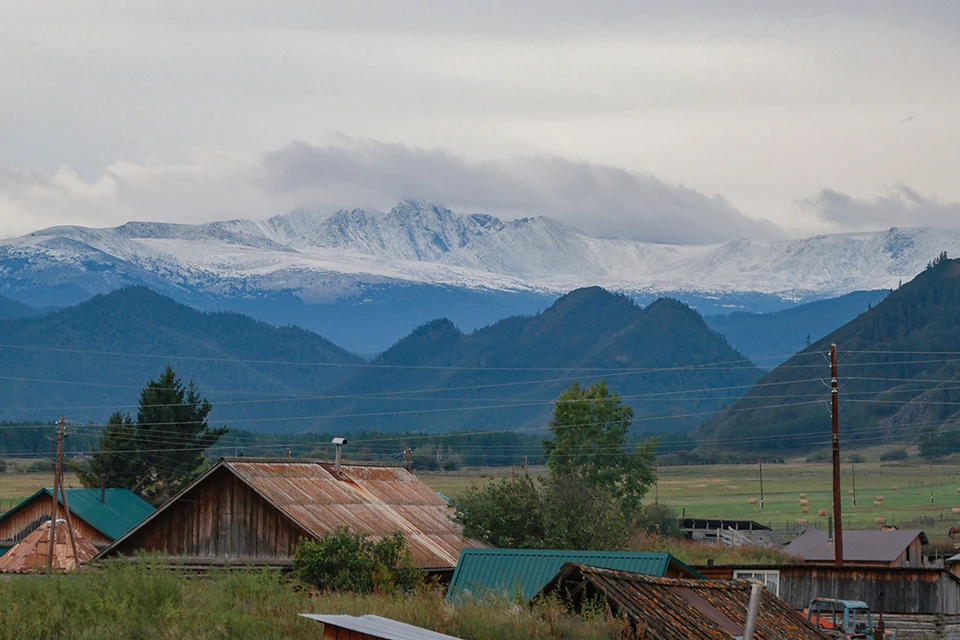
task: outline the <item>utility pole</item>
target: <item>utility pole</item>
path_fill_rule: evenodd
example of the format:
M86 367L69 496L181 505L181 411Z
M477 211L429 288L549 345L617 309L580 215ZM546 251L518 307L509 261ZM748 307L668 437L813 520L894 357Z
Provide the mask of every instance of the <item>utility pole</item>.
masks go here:
M74 563L79 563L79 559L66 492L63 485L62 468L64 450L63 443L66 435L65 418L61 416L57 430L57 452L55 465L53 495L52 512L48 551L47 566L48 573L52 573L54 548L56 540L56 530L59 510L58 489L63 502L64 514L73 553Z
M838 567L843 565L842 525L840 489L840 450L839 427L839 393L838 382L837 349L836 344L831 344L830 353L831 385L832 448L833 476L833 504L835 528L834 544L835 548L835 562Z
M763 486L762 463L762 459L758 459L759 468L760 490L760 507L762 511L764 507L764 491Z
M852 483L852 505L854 509L856 506L856 496L855 473L855 462L851 459Z

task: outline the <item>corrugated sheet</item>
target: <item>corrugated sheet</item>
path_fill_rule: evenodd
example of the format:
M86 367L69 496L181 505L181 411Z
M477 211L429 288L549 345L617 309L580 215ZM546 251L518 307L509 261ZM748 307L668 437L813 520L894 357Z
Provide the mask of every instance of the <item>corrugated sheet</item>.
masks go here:
M309 618L337 628L374 636L383 640L461 640L455 637L435 632L415 626L374 615L353 616L347 615L299 614L303 617Z
M524 599L530 599L552 579L565 564L573 562L657 576L665 576L669 573L700 578L700 574L666 553L613 552L553 550L482 549L464 549L457 564L448 593L448 599L453 599L465 593L478 595L488 590L512 596L520 592Z
M568 563L541 593L572 594L576 588L587 584L590 588L578 590L575 601L595 595L603 596L615 612L627 616L637 627L638 637L647 640L682 638L692 640L729 640L737 635L730 629L742 630L745 625L752 584L743 581L675 579L657 577ZM763 589L756 634L757 640L822 640L826 637L780 599Z
M0 573L27 573L46 570L49 554L49 539L51 523L49 519L0 558ZM70 571L80 563L86 562L96 555L98 551L90 541L75 534L77 554L75 558L69 536L69 530L65 521L59 519L56 524L56 533L53 557L53 570L58 571Z
M922 531L916 530L856 530L843 532L843 560L853 562L894 562L917 537L921 537L922 542L926 543L926 536ZM807 530L783 549L786 554L802 558L812 562L831 562L835 560L834 542L828 539L829 533L823 530Z
M154 507L128 489L106 489L106 502L100 502L101 493L100 489L71 488L66 490L68 503L72 514L80 518L110 540L114 540L122 536L154 511ZM43 488L0 517L0 525L6 519L15 517L18 511L36 500L51 500L53 493L51 488Z
M416 565L427 568L456 566L461 549L478 544L467 540L452 519L453 511L447 503L406 469L395 467L381 467L354 465L341 465L341 475L337 477L332 465L314 462L245 461L235 459L225 462L231 470L306 531L318 537L344 526L355 532L377 537L388 535L398 530L404 532Z

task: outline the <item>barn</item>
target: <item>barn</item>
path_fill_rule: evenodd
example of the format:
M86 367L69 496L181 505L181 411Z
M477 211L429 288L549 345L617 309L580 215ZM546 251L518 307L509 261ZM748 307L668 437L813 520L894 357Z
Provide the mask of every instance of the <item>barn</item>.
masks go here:
M462 548L480 545L465 538L454 520L450 505L405 468L395 466L342 464L300 459L257 459L223 458L144 521L104 550L97 558L132 555L139 550L156 551L167 557L170 562L189 567L206 568L214 565L291 567L295 548L303 538L315 539L342 527L377 538L399 530L404 533L416 565L424 569L447 570L454 568Z
M101 549L106 547L153 512L154 507L128 489L92 489L70 488L65 490L75 532ZM43 488L0 516L0 555L6 552L51 518L54 491L50 488ZM62 510L63 501L61 497L58 501Z

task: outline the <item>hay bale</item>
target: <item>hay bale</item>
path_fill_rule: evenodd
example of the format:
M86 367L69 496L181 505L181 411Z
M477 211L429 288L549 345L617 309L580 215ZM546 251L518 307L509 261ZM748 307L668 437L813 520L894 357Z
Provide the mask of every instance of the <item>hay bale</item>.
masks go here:
M952 513L955 515L960 515L960 507L953 507L952 509Z
M822 509L820 510L818 510L818 516L820 517L824 517L828 516L828 510Z
M806 506L801 508L801 513L805 514L810 512L810 507L806 507Z
M876 500L880 502L883 502L884 498L884 496L880 495L882 496L877 496Z
M807 499L801 499L799 502L800 506L803 507L808 506L809 503Z
M749 504L752 505L757 505L759 504L759 500L756 498L753 498L749 499Z
M800 499L805 499L807 498L807 494L805 493L800 493L799 496ZM960 489L958 489L958 493L960 493Z
M807 520L805 519L797 519L795 522L796 525L805 525L807 524Z
M886 522L886 518L879 517L874 519L875 524L883 526Z
M848 489L848 495L854 495L854 493L855 493L853 489Z
M899 486L895 485L891 487L892 491L898 491L898 487Z
M882 502L880 501L874 501L873 505L874 507L878 507L882 506Z

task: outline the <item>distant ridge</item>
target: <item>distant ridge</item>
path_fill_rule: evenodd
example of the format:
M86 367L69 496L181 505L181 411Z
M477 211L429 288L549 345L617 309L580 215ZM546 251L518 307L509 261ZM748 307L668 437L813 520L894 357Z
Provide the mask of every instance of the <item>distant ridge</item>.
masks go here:
M811 345L763 377L754 389L702 425L696 434L712 447L760 449L769 448L827 446L830 441L830 419L823 406L830 398L823 381L830 376L822 354L835 342L841 355L839 372L842 383L841 437L844 442L915 441L923 427L947 428L960 426L960 272L960 260L938 259L918 276L890 294L871 309Z
M760 375L755 367L706 326L701 317L684 304L665 298L641 309L626 297L594 287L571 291L539 315L509 317L471 334L461 333L450 320L440 319L424 324L373 361L383 368L363 369L337 384L331 393L374 393L380 396L374 404L369 400L346 402L336 410L339 416L377 411L363 427L376 431L483 429L543 429L553 409L553 401L574 379L586 384L602 377L635 408L635 431L685 431L744 392ZM329 430L334 422L319 421L317 429ZM695 390L721 388L706 395ZM354 424L340 417L340 426ZM412 404L421 411L407 413Z
M39 315L43 312L6 297L0 296L0 320L5 319L13 319L31 317Z

